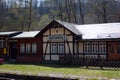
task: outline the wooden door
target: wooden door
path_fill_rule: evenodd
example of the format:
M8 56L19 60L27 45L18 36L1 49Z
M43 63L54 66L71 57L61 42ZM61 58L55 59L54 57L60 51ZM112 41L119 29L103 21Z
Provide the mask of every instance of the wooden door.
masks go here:
M18 51L17 47L17 43L15 42L11 42L10 45L10 59L16 59Z
M108 59L120 59L120 42L108 42Z

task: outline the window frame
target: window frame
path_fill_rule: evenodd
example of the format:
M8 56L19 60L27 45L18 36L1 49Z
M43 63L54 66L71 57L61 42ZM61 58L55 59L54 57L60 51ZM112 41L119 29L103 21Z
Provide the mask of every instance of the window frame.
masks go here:
M64 54L64 47L65 47L64 43L51 43L51 53L56 54Z
M32 49L32 53L37 53L37 43L32 43L32 47L31 45Z
M91 53L91 43L89 42L84 42L84 53Z
M31 44L30 43L26 43L26 53L31 53Z
M56 54L57 52L57 43L51 43L51 53Z
M64 46L65 48L64 43L59 43L57 44L58 48L57 51L58 49L58 54L63 54L64 52Z
M107 51L106 48L107 50L106 43L107 42L99 42L99 53L107 53Z
M92 51L90 52L95 53L99 53L99 52L98 48L99 50L98 46L98 42L92 42L91 46L92 44Z
M20 45L20 53L25 53L25 45L26 44L22 43Z

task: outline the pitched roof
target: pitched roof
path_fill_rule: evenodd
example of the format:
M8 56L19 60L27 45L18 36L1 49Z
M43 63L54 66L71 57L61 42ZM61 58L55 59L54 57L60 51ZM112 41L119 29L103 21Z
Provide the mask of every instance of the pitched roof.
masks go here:
M57 20L54 21L56 21L60 24L62 25L77 35L82 35L82 39L103 39L110 38L108 39L113 38L120 38L120 23L107 23L97 24L93 24L79 25L70 23Z
M2 35L3 36L7 36L20 32L18 31L12 31L8 32L0 32L0 37Z
M56 21L60 24L62 25L69 30L74 33L80 35L81 33L75 26L77 25L75 24L66 22L58 20L54 20Z
M41 31L26 31L24 32L23 32L20 34L13 37L11 38L33 38Z

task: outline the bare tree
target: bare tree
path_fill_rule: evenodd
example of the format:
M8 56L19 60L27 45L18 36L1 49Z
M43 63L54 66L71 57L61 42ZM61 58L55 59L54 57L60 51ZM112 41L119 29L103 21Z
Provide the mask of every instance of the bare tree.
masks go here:
M62 9L62 0L58 0L59 12L60 12L59 16L61 20L63 20Z
M7 10L6 6L6 2L4 0L0 0L0 31L2 31L2 29L4 26L6 14L7 11L5 10Z
M70 21L68 22L72 22L72 18L71 20L72 17L71 11L72 12L71 8L72 10L71 6L72 8L71 4L71 0L68 0L68 7L70 15L69 18L70 16Z
M29 5L29 18L28 31L29 31L31 26L32 20L32 0L30 0Z
M107 23L107 7L108 1L106 0L102 0L101 4L102 8L103 21L105 23Z
M83 1L79 0L79 10L81 19L81 23L84 24L85 22L84 23L84 18L82 8L82 2Z
M3 0L1 0L0 3L0 32L3 27L3 8L4 10L3 5Z
M92 0L94 1L89 0L87 4L88 4L88 5L92 10L87 13L90 13L96 15L97 19L97 22L100 23L101 23L100 16L101 12L100 11L99 0Z
M66 9L65 7L67 16L68 19L68 22L71 22L70 16L69 5L68 7L69 0L65 0L65 5Z
M73 17L74 17L74 23L78 24L77 23L76 12L76 5L75 0L71 0L71 4L72 8L71 6L72 9L71 9Z
M108 21L108 16L112 15L111 14L111 10L110 12L109 8L112 9L113 9L110 5L111 2L115 2L113 1L115 0L88 0L89 6L89 7L93 9L89 12L92 13L95 15L96 15L98 22L99 23L103 22L101 23L107 23ZM112 4L113 4L114 3L112 3Z

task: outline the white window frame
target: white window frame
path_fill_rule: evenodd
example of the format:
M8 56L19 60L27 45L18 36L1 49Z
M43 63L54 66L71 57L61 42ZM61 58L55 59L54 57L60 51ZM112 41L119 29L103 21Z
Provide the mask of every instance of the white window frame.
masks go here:
M25 53L25 45L26 44L22 43L20 45L20 53Z
M62 54L64 53L64 43L51 43L51 53L55 53Z
M98 53L98 42L92 42L92 53Z
M37 53L37 43L32 43L32 53Z
M57 53L57 43L51 43L51 53Z
M90 42L84 42L84 53L91 53L91 46Z
M64 53L64 43L58 43L58 53L62 53L60 54Z
M31 51L31 45L32 44L28 43L26 45L26 53L30 53Z
M106 53L106 42L99 42L99 53Z

